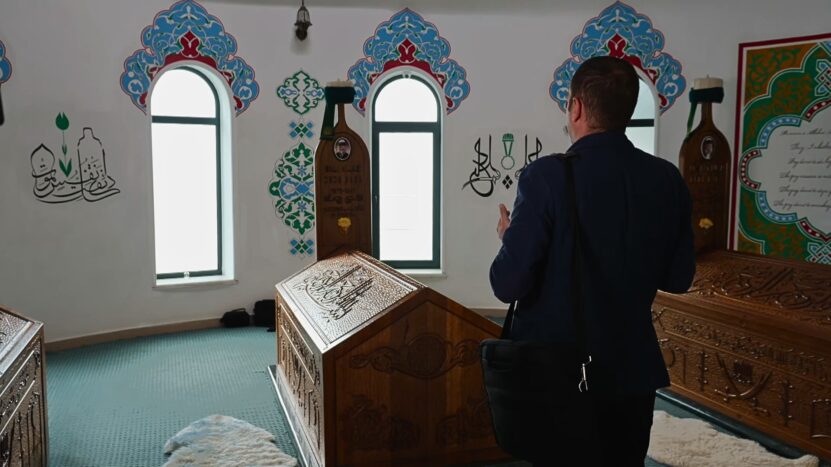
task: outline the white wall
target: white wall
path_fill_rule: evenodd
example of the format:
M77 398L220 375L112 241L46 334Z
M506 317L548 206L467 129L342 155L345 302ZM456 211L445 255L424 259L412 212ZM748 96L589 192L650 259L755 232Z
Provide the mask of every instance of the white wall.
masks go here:
M273 284L310 262L288 254L290 232L275 216L267 188L276 159L291 143L286 128L293 115L274 94L282 80L301 67L322 82L345 77L347 69L362 56L362 46L378 24L406 5L433 22L452 47L451 56L467 69L471 96L446 121L444 148L445 278L424 280L431 286L470 307L500 306L490 293L486 271L499 245L495 232L497 202L511 203L514 191L497 190L498 196L484 199L460 188L472 169L474 139L513 130L540 136L547 152L568 148L561 127L565 119L547 93L555 68L568 58L568 46L586 22L611 3L606 0L503 2L477 0L388 2L377 1L309 1L313 24L306 44L293 41L292 26L298 2L253 0L204 1L209 12L218 16L239 44L238 54L254 67L262 92L251 108L234 120L235 142L237 285L163 291L154 289L149 120L118 87L123 61L140 46L140 31L173 0L0 0L0 35L13 66L13 76L1 89L7 120L0 131L0 302L46 323L48 341L124 328L221 316L224 311L272 296ZM633 0L629 3L652 20L666 36L666 50L682 62L687 80L708 74L724 78L728 98L716 111L716 123L733 142L738 42L827 32L831 14L826 0L802 0L798 4L756 0L702 1L684 6L659 0ZM42 141L54 150L61 145L53 118L62 111L71 119L68 143L73 148L83 126L92 126L106 148L108 169L122 193L97 203L44 204L34 199L29 154ZM676 162L689 107L685 94L661 119L658 153ZM347 121L365 135L367 122L351 109ZM320 108L313 113L318 125L323 113Z

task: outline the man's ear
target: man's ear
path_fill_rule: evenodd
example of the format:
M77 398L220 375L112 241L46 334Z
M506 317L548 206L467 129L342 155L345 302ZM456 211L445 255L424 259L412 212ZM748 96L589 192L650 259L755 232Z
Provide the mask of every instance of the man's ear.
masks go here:
M582 117L583 110L582 106L582 102L578 97L573 97L570 102L569 109L569 117L572 123L579 121Z

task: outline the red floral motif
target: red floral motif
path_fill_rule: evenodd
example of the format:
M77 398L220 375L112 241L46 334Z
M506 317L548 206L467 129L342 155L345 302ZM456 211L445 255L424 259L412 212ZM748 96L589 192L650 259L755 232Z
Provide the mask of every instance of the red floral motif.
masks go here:
M403 66L408 66L416 68L428 74L435 79L441 88L443 88L447 80L446 74L434 72L427 61L420 60L414 56L418 51L418 47L407 38L398 45L397 49L399 53L399 57L395 60L391 60L385 63L381 72L377 73L373 73L368 76L370 84L374 83L377 77L392 69ZM454 101L448 97L445 97L448 109L454 108ZM366 110L366 98L362 98L359 103L359 109Z
M659 70L652 68L645 68L640 57L628 54L627 51L628 43L625 38L616 33L607 43L607 47L609 51L609 56L625 60L645 73L652 83L656 84L660 74ZM666 106L668 102L667 98L661 94L659 94L661 108Z
M179 43L182 45L183 49L180 53L183 56L189 58L194 58L199 57L200 53L198 49L200 42L199 38L194 35L191 30L189 31L181 37L180 36Z
M178 42L182 46L182 50L177 53L169 55L165 58L164 64L160 67L153 67L148 69L148 73L151 79L154 79L157 73L171 64L185 60L194 60L205 64L215 70L219 70L216 62L212 57L204 56L200 52L199 47L201 43L200 39L190 31L181 36ZM222 70L221 74L231 87L233 85L234 76L232 72ZM238 96L233 96L236 110L243 108L243 103ZM146 105L147 93L143 93L138 100L142 105Z

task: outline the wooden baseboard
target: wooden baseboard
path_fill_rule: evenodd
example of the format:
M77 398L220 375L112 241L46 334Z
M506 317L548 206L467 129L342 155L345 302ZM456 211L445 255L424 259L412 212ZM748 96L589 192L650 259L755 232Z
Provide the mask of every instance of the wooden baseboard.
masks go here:
M220 319L216 318L206 319L192 321L140 327L115 331L94 334L58 340L44 343L47 352L66 350L91 345L133 338L180 332L208 329L221 327Z

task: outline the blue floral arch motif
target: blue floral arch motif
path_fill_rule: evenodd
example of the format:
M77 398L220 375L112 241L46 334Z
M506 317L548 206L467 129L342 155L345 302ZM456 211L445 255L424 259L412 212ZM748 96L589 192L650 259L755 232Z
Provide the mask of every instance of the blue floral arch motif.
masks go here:
M670 108L686 88L686 81L681 73L682 67L680 62L668 53L663 52L665 41L663 33L653 27L651 20L645 15L640 14L633 8L618 1L587 22L581 34L573 39L570 49L571 57L555 70L554 79L549 90L550 95L558 104L562 111L566 111L571 80L578 67L587 59L598 56L610 56L626 60L641 70L650 80L657 91L659 99L659 108L662 114Z
M6 55L6 49L4 43L0 40L0 84L8 81L11 76L12 70L11 63Z
M446 113L451 114L470 93L470 85L466 78L466 71L454 60L449 58L451 48L449 42L440 35L437 27L409 8L405 8L377 27L373 36L367 39L363 47L364 58L358 60L348 71L347 77L354 81L356 94L353 105L358 112L364 115L371 86L382 73L401 67L413 67L423 72L437 82L439 88L444 92Z
M147 113L147 97L153 79L169 65L183 61L196 61L212 68L229 84L237 116L245 111L259 94L259 88L253 68L241 58L235 56L237 49L236 39L226 31L221 21L216 17L209 14L205 8L194 0L180 0L168 9L158 13L151 24L143 29L141 36L142 47L124 61L124 70L120 78L121 88L143 112Z

